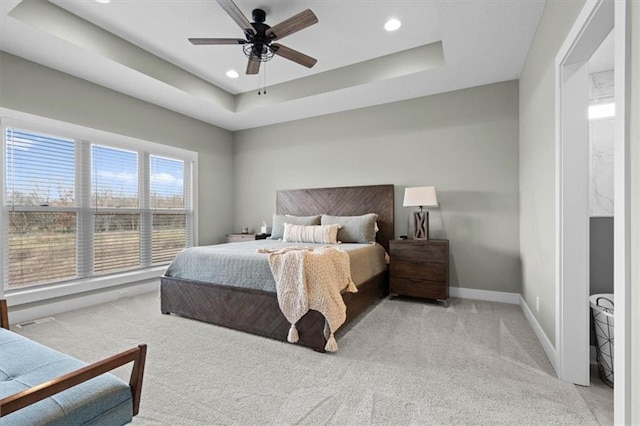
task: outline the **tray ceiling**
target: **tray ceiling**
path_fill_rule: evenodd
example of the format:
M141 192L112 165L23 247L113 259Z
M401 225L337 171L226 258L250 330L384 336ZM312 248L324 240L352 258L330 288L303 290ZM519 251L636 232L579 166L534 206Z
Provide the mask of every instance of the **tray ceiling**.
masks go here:
M319 59L311 70L277 56L266 64L266 75L245 76L246 60L240 45L193 46L186 39L190 37L242 37L242 31L215 1L171 1L113 0L107 4L91 1L1 0L0 5L0 49L4 51L232 131L391 102L519 78L531 42L544 8L545 1L482 0L476 1L438 0L386 1L235 1L243 13L250 18L252 9L259 7L267 12L267 23L273 25L307 8L313 9L320 23L282 39L280 43ZM403 24L397 32L386 32L382 26L391 17L399 18ZM241 73L238 79L229 79L225 74L231 68ZM258 96L258 88L266 82L266 93Z

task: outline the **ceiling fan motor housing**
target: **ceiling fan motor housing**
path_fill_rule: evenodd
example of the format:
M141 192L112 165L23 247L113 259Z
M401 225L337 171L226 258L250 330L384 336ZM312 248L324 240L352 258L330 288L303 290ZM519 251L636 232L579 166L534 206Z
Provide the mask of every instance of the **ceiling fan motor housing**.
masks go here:
M255 30L255 35L249 31L246 32L247 41L253 44L250 50L251 52L250 59L261 61L269 60L274 54L270 54L268 59L263 56L269 52L268 46L272 43L272 39L266 35L267 30L271 28L271 27L263 22L266 20L266 14L264 10L260 9L254 9L252 12L252 17L254 21L251 23Z
M257 8L252 11L252 17L254 21L254 23L264 23L266 19L266 12L261 9Z

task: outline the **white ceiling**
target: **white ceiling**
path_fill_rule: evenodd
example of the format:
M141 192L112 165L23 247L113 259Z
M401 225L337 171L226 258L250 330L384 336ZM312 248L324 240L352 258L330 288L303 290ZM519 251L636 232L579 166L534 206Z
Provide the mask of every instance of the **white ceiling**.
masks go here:
M112 0L108 5L89 0L0 0L0 49L7 52L198 119L231 130L238 130L519 78L531 42L544 8L545 0L420 0L402 1L366 0L320 1L267 0L236 0L236 4L251 21L251 10L259 6L267 12L267 24L273 25L307 8L317 15L319 23L282 39L280 43L318 59L316 66L308 69L278 56L266 64L267 95L257 95L260 77L244 75L246 60L239 45L217 46L193 46L186 39L190 37L242 37L242 31L214 0ZM391 16L401 19L402 27L394 33L384 32L383 25ZM231 68L242 74L234 81L224 75Z

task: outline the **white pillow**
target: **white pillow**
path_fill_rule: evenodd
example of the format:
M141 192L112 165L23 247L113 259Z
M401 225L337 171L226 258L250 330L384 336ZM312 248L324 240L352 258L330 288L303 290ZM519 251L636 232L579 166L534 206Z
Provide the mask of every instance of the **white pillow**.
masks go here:
M278 240L283 238L284 227L284 223L289 223L299 225L320 225L321 215L309 216L301 216L283 215L273 214L272 229L271 235L269 239Z
M308 226L285 223L284 226L283 242L317 243L324 244L336 244L338 231L340 228L340 224L322 225L314 225Z

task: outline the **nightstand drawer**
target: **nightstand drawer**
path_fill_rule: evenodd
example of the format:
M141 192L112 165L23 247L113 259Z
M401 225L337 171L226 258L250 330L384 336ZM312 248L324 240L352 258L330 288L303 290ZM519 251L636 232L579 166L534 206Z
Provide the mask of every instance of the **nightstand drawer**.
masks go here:
M390 274L389 291L391 295L417 297L422 298L442 300L446 306L449 293L449 240L391 240L389 244L390 266Z
M448 286L446 282L429 281L423 280L396 277L390 281L390 285L389 292L394 295L403 295L413 297L417 297L443 300L448 298Z
M404 241L401 243L395 243L390 246L390 255L399 260L423 262L426 259L433 263L448 263L448 245L433 243L427 244L420 242Z
M412 261L400 260L395 256L390 266L391 277L396 278L401 278L436 281L446 281L447 277L447 264L443 263L433 263L421 261Z

